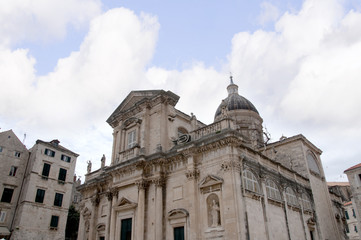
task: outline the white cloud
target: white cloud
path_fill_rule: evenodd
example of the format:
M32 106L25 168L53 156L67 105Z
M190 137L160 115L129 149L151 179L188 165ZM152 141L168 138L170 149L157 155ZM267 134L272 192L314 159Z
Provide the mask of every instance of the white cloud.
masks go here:
M200 121L211 123L220 101L227 96L228 72L231 71L242 95L254 103L275 140L283 133L288 136L301 132L324 151L324 165L332 180L351 164L343 165L336 159L345 157L355 162L356 143L361 141L361 115L357 108L361 103L359 80L361 66L358 60L361 52L361 14L355 10L345 13L340 1L331 0L307 0L299 12L270 15L266 20L276 21L274 31L239 32L232 38L232 50L228 57L228 62L221 72L200 62L191 63L183 70L161 68L156 66L148 67L155 50L159 28L157 18L146 14L136 15L131 11L123 8L110 10L92 20L87 34L78 51L72 53L67 57L59 60L54 71L42 77L36 76L34 67L35 61L24 49L12 50L0 47L0 85L9 87L0 89L0 101L8 104L0 104L2 129L17 127L19 137L25 132L29 133L27 143L33 144L36 137L47 141L58 137L63 145L81 154L77 169L77 174L85 174L85 160L94 160L93 169L99 167L101 155L105 153L109 164L112 140L111 129L104 121L131 90L153 88L171 90L181 97L177 108L188 114L192 111ZM65 34L67 24L84 23L96 14L98 8L94 7L80 20L73 14L59 16L58 24L50 16L49 25L59 30L60 36L48 30L36 37L47 16L35 24L31 22L13 33L9 30L26 20L28 16L17 18L21 22L9 23L12 27L1 29L6 43L23 40L27 35L37 40L49 37L59 37ZM6 9L0 7L0 23L4 22L4 11L8 14L16 12L11 5ZM336 140L341 136L343 143L338 145ZM340 145L344 151L333 152ZM24 4L23 9L34 9L28 5ZM74 6L79 10L79 4Z
M349 166L354 164L354 157L349 157L350 163L336 161L352 155L342 152L355 152L355 142L361 141L361 113L357 110L361 103L361 95L357 92L361 87L359 79L361 75L361 63L359 59L361 52L361 32L360 28L361 14L353 9L347 13L339 1L319 0L309 0L304 2L301 11L294 13L285 12L275 24L275 31L268 32L259 30L253 33L242 32L235 35L232 41L232 51L229 57L231 70L239 80L240 90L255 99L254 104L263 110L259 111L264 118L270 132L276 132L279 137L283 133L289 136L293 134L303 133L324 150L323 160L328 167L326 171L332 178L340 174ZM344 149L337 154L329 154L339 147ZM328 166L328 162L339 163ZM337 144L339 138L344 144Z
M9 46L24 40L29 41L33 41L37 40L48 41L54 39L62 38L66 35L67 26L71 25L77 28L88 24L89 20L100 13L101 8L101 4L100 0L54 0L50 1L38 0L13 0L9 1L0 1L0 35L1 37L0 44Z
M261 12L258 18L259 23L264 26L265 25L270 22L275 22L278 18L280 15L279 9L276 6L269 2L262 2L261 5Z

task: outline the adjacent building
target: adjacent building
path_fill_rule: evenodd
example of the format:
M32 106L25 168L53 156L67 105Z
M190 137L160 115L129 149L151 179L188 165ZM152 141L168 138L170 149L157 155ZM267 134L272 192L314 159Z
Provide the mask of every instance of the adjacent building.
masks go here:
M207 125L199 121L193 114L188 115L174 108L180 97L169 91L158 90L132 91L107 120L113 130L113 148L110 166L104 166L92 172L90 164L84 184L77 188L82 194L80 222L78 240L131 239L146 240L173 239L215 239L316 240L334 240L347 239L344 229L340 229L332 205L320 157L322 151L302 135L285 138L270 144L264 134L262 125L263 121L256 107L248 100L238 94L238 86L231 80L231 84L227 87L228 95L215 111L214 123Z
M360 163L345 170L344 172L347 176L350 184L352 195L351 201L352 201L353 216L355 216L357 220L357 223L352 223L354 224L354 228L358 233L360 239L361 237L360 229L361 223L361 172L361 163ZM349 229L350 231L353 229Z
M0 132L0 172L0 192L1 196L0 207L0 238L8 238L10 235L10 231L12 228L14 218L14 214L17 208L20 195L24 180L25 169L26 169L29 157L29 153L27 149L14 133L11 129L8 131Z
M14 239L37 239L41 240L54 239L65 239L65 226L72 193L73 179L76 161L78 155L60 145L58 139L48 142L37 140L35 145L29 150L18 140L12 130L0 133L0 144L3 152L0 152L1 159L10 163L6 165L1 165L2 176L7 175L0 181L3 188L2 194L1 205L8 208L5 228L9 232L3 237ZM16 140L7 144L12 138ZM7 168L11 167L10 173Z
M345 217L347 222L347 229L346 227L347 236L350 238L348 239L356 240L360 240L359 231L360 230L359 227L355 209L351 201L344 204L345 213Z

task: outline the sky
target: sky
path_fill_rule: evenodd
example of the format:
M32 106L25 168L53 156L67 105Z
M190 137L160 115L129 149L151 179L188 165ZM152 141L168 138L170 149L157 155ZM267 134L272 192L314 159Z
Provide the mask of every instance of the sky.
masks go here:
M240 93L255 105L264 121L263 125L271 135L271 141L277 141L282 136L290 137L301 133L323 151L321 157L327 181L347 181L344 170L360 162L361 144L361 2L354 0L279 0L271 1L225 0L171 1L149 0L71 0L53 1L31 0L0 1L0 132L12 129L28 148L32 147L37 139L48 141L59 139L61 145L79 154L75 173L83 180L86 169L86 161L92 160L94 170L100 167L100 159L104 153L109 166L112 146L112 129L105 121L131 90L163 89L172 91L181 97L176 108L188 114L194 113L200 121L210 125L218 106L227 95L226 89L231 73Z

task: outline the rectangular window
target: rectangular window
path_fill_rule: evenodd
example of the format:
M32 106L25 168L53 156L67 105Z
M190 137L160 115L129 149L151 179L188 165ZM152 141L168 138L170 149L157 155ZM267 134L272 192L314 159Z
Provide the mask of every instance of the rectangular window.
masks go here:
M44 163L43 169L42 172L42 176L48 177L49 175L51 165L47 163Z
M184 240L184 227L182 226L183 227L178 227L174 228L174 240Z
M3 147L0 146L0 152L2 152L3 148Z
M354 227L354 231L357 233L358 232L356 224Z
M19 158L21 154L19 153L21 152L15 151L14 156Z
M346 233L349 233L349 228L347 224L345 225L346 231Z
M67 156L62 154L61 156L61 160L66 162L70 162L71 161L71 157Z
M9 173L9 176L15 176L16 175L17 167L13 166L12 165Z
M11 201L14 190L15 189L5 188L4 189L3 194L1 200L1 202L5 202L10 203Z
M45 194L45 190L41 189L37 189L36 198L35 197L35 202L42 203L43 203Z
M132 230L132 218L127 218L129 219L122 219L121 222L121 240L131 240Z
M52 215L50 225L51 228L57 228L58 227L59 217L60 216L56 216Z
M48 156L53 157L55 156L55 152L49 149L45 149L44 154Z
M128 149L134 147L136 144L136 130L134 130L128 133Z
M62 168L61 169L60 167L59 172L58 180L63 181L65 182L66 178L67 170Z
M355 218L356 218L355 210L353 208L352 210L354 219Z
M4 223L6 218L6 212L5 211L1 211L0 214L0 223Z
M60 207L62 206L63 194L59 193L56 193L55 196L54 202L54 206L58 206Z
M99 237L99 240L105 240L105 237Z

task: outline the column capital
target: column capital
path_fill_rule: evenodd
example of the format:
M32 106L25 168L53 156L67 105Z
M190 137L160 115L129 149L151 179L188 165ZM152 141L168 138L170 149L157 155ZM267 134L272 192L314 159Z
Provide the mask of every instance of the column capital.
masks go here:
M143 179L136 181L135 183L138 187L139 190L143 190L147 189L148 185L149 187L149 182L147 180Z
M188 180L198 179L200 173L199 169L193 168L195 169L190 169L185 172L187 173L185 173Z
M164 176L160 176L160 177L152 179L151 182L157 187L164 187L166 182L166 178Z

